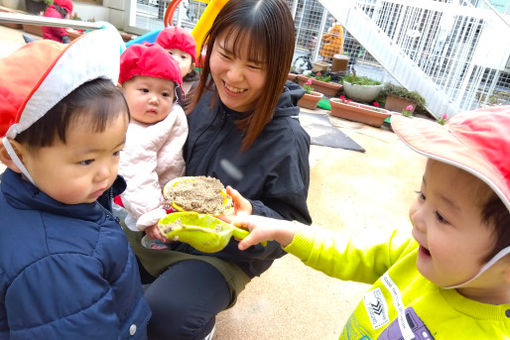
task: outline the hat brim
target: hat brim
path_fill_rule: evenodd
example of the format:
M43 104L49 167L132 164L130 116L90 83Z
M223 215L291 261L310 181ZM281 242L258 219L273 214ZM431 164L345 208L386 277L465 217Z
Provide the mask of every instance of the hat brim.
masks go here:
M507 187L505 179L500 175L500 171L471 145L465 141L461 140L453 133L449 130L448 125L441 125L434 121L416 118L410 118L398 115L392 115L391 120L392 128L404 143L417 152L427 157L459 168L475 176L487 184L498 196L502 200L506 207L510 210L510 192Z
M5 136L12 138L29 127L48 112L52 107L79 86L88 81L98 78L110 79L116 85L119 73L120 53L124 47L124 43L117 29L109 24L103 28L86 33L66 46L54 56L48 56L50 60L40 73L36 74L36 85L28 95L20 109L21 113L18 123L11 125ZM48 41L41 41L40 44L44 44Z

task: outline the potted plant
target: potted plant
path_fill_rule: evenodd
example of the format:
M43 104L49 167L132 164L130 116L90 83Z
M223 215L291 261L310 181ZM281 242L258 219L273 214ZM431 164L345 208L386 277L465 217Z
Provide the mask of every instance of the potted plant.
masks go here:
M306 92L305 93L302 98L297 102L298 106L309 109L314 110L317 106L319 101L323 98L323 94L319 92L314 91L314 89L311 85L312 83L312 79L309 79L303 86Z
M329 102L331 106L331 113L333 116L353 121L359 122L376 127L379 127L383 124L384 120L390 116L390 112L385 109L379 108L378 104L373 106L363 104L346 99L343 95L338 98L331 98Z
M347 96L353 100L363 102L371 102L377 97L384 87L382 83L376 80L374 80L365 76L358 76L355 74L344 76L343 81L343 86L344 92Z
M425 100L420 94L415 91L410 91L404 87L395 85L390 83L387 83L384 88L383 93L386 95L385 108L391 111L400 112L405 115L412 115L415 109L418 105L423 106L426 104Z
M331 77L332 76L326 73L318 72L313 77L309 77L302 75L297 76L298 83L302 86L309 80L307 79L312 79L312 84L314 88L317 92L320 92L326 96L331 97L335 97L342 88L342 84L332 81Z

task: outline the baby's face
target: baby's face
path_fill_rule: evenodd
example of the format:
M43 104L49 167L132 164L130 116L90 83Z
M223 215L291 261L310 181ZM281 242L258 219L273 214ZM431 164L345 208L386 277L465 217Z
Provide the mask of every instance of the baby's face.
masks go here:
M121 112L108 124L103 132L94 132L89 119L85 118L79 118L70 124L66 133L66 144L58 139L50 146L41 148L31 152L25 150L22 155L24 164L39 189L57 201L67 204L91 203L97 200L113 183L117 175L119 156L120 152L124 145L128 122L127 112Z
M178 49L166 49L178 64L183 78L189 73L193 70L193 60L191 55Z
M122 85L125 97L128 104L132 119L141 123L152 124L159 122L166 118L171 110L174 101L175 93L175 84L171 81L166 79L143 76L136 76L131 79Z
M468 173L450 165L429 159L424 174L421 189L415 202L410 209L410 218L413 225L413 236L420 245L417 260L417 267L422 275L437 285L445 287L460 284L474 277L479 271L483 265L482 260L493 249L495 242L491 227L482 220L481 212L483 203L487 201L492 191L482 181Z

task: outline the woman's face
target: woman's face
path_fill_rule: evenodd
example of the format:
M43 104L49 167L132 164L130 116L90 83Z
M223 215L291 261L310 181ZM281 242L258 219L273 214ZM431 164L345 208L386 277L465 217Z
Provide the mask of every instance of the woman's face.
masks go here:
M253 110L264 89L266 80L266 64L262 61L250 59L249 46L249 37L240 38L237 42L241 47L234 46L234 42L237 35L228 31L219 35L214 44L210 59L210 72L218 91L221 100L229 109L240 112L247 112Z

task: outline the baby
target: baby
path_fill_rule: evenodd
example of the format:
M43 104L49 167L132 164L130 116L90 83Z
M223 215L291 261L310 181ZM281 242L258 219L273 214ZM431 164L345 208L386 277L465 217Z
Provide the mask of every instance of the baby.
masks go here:
M194 70L197 63L197 58L196 43L191 33L181 28L174 26L163 29L157 36L156 43L168 51L177 62L180 68L183 79L182 89L184 93L188 94L196 85L198 80L198 73ZM183 99L178 102L182 105L186 103Z
M165 184L172 179L183 175L185 168L182 149L187 137L188 130L186 117L183 110L176 102L176 90L182 83L180 69L172 57L156 43L151 45L132 45L122 54L119 80L129 107L131 118L126 137L126 143L120 160L119 173L126 179L127 189L121 196L122 202L128 213L125 222L128 228L135 231L145 231L149 238L165 241L164 237L158 232L157 221L166 215L162 190Z
M236 217L233 223L247 227L251 234L239 243L239 249L243 250L262 241L277 240L284 250L300 258L305 264L334 277L373 284L348 321L340 339L501 339L510 336L510 168L510 106L480 110L456 115L444 127L430 120L407 118L395 115L391 119L393 129L407 145L428 158L420 190L409 211L413 238L394 232L386 242L363 249L333 233L304 226L299 223L256 216Z

